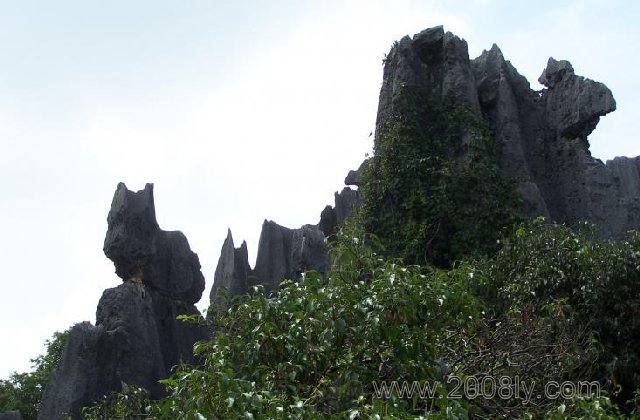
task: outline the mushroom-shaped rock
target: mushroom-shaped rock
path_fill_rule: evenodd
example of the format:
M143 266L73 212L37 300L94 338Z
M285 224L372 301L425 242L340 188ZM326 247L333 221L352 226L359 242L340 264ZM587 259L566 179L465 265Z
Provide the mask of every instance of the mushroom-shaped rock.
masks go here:
M153 289L172 298L182 300L190 304L197 302L201 297L205 284L197 254L191 251L187 240L183 233L178 231L164 231L160 229L156 220L153 193L153 184L146 184L145 189L137 192L128 191L124 183L120 183L115 192L108 218L108 227L103 248L106 256L114 262L116 274L125 281L136 279Z
M541 83L545 84L548 88L545 92L547 119L551 127L556 129L559 135L566 138L580 138L586 141L587 137L595 128L600 118L616 109L616 103L610 90L603 84L574 74L573 68L567 60L558 61L550 58L546 68L540 78Z

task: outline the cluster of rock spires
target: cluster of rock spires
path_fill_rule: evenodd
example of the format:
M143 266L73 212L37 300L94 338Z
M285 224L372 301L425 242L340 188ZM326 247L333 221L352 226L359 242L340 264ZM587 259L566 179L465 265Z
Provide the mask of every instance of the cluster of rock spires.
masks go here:
M121 389L123 383L145 387L153 398L161 397L164 391L158 381L168 376L171 368L181 362L194 363L193 348L194 342L210 337L211 331L201 326L176 320L179 315L201 315L194 304L201 298L205 285L198 257L190 248L183 232L160 230L156 218L152 183L139 192L130 192L122 182L117 187L107 219L108 227L103 248L106 256L114 262L116 274L124 281L119 286L105 290L98 304L95 327L86 321L73 326L59 364L54 371L44 394L39 414L41 420L79 418L82 407L92 405L101 396ZM325 233L316 225L306 225L298 229L290 229L265 220L259 244L257 263L254 270L249 266L246 242L236 249L230 231L224 243L210 296L212 304L224 309L225 302L220 293L224 287L230 296L246 292L251 285L263 284L270 291L275 291L283 278L296 279L304 270L315 270L324 273L330 268L325 246ZM337 212L328 228L336 232L338 221L345 220L352 208L356 191L345 188L341 194L336 193ZM20 413L0 413L8 419ZM336 212L328 206L326 212Z
M406 36L395 45L386 57L376 125L378 129L397 109L400 92L406 86L416 87L429 93L432 99L442 101L449 96L467 106L488 122L496 137L499 166L503 171L517 178L524 201L524 216L544 216L549 220L574 225L580 221L588 221L598 225L605 238L621 238L629 229L640 227L640 158L618 157L604 164L590 155L587 137L595 128L600 118L616 109L616 103L611 92L605 85L576 75L570 63L550 58L538 81L547 88L540 91L532 90L527 80L506 60L496 45L473 60L469 60L467 43L439 26L423 31L411 38Z
M248 291L250 287L263 284L268 292L276 291L282 279L298 279L302 272L312 270L325 274L330 266L325 246L325 238L336 233L338 227L349 215L358 201L358 192L347 187L335 195L335 208L327 205L322 212L320 222L316 225L308 224L296 229L290 229L268 220L264 221L259 241L255 269L250 268L246 241L239 248L235 248L231 231L229 230L221 251L209 300L220 310L226 309L225 299Z
M597 224L605 237L618 238L628 230L640 227L640 158L616 158L604 164L590 155L587 138L603 115L615 110L615 100L605 85L575 75L570 62L550 59L539 80L547 89L535 92L495 45L475 60L469 60L466 42L437 26L394 44L386 59L376 124L378 129L395 112L401 89L407 86L419 87L437 101L450 97L467 106L488 122L496 137L500 168L517 178L525 203L524 216L544 216L551 220L573 224L584 219ZM121 183L117 188L109 214L104 252L114 263L123 284L105 291L98 305L95 326L86 322L73 326L59 365L53 374L43 398L39 419L59 419L68 414L77 419L81 407L92 404L99 396L121 387L121 383L140 385L148 389L154 398L163 394L158 383L178 361L193 362L192 350L194 342L211 334L201 327L176 320L176 316L199 314L195 306L205 287L197 255L191 251L186 238L181 232L167 232L160 229L156 221L152 184L134 194ZM349 172L344 190L335 193L335 207L328 206L321 212L319 224L290 229L265 220L259 242L255 268L250 268L246 242L236 249L230 230L222 247L210 296L211 304L224 311L224 294L232 296L244 293L253 285L263 284L268 291L275 291L283 278L295 279L305 270L327 271L329 267L324 238L334 234L358 203L358 191L347 186L359 186L366 160L358 170Z

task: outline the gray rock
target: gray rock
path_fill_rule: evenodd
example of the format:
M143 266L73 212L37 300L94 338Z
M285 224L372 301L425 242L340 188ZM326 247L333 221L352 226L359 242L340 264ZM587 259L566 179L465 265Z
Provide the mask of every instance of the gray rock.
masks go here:
M574 75L574 70L570 62L565 60L558 61L551 57L550 57L548 61L547 66L543 71L541 75L538 80L539 83L549 88L553 88L557 83L561 82L565 75Z
M627 157L617 157L612 160L607 161L606 165L612 173L615 181L619 188L622 196L632 198L637 198L640 194L640 157L631 158Z
M386 56L376 124L376 132L380 132L383 122L392 115L403 112L403 105L400 94L404 88L408 86L417 87L439 101L450 97L467 105L476 112L480 111L473 72L468 55L468 50L466 42L449 32L444 32L442 26L423 30L412 38L406 36L397 43Z
M251 272L251 268L248 262L248 252L246 242L243 242L240 248L235 248L232 235L229 229L227 236L223 244L215 273L214 282L210 295L210 300L219 310L224 311L227 306L222 293L223 289L229 297L245 293L248 289L248 283Z
M338 226L342 225L346 219L352 212L355 209L359 202L359 194L357 190L353 190L349 187L345 187L340 193L336 192L334 195L336 220Z
M259 240L256 264L254 271L259 283L264 284L269 291L277 290L279 286L280 281L286 278L292 279L291 255L292 239L292 234L291 229L281 226L274 222L265 220L263 224Z
M180 231L170 232L161 230L156 220L153 193L153 184L146 184L145 189L134 193L126 188L125 184L120 183L115 192L108 218L108 229L104 244L105 255L114 262L117 275L126 281L135 276L142 277L146 285L167 296L193 304L200 299L205 285L198 256L192 252L185 236Z
M21 412L17 411L8 411L6 412L0 413L0 420L22 420Z
M296 280L302 272L310 270L326 273L329 268L329 264L325 242L325 237L322 231L315 225L305 225L300 228L292 230L291 266L293 270Z
M391 116L404 113L398 92L404 87L416 87L437 102L448 96L467 106L487 121L496 137L498 164L501 169L518 180L524 203L523 212L525 216L544 216L556 221L574 225L583 220L597 224L605 237L620 238L628 229L640 227L640 204L637 199L640 180L637 171L637 160L614 160L605 165L590 155L587 137L597 125L600 117L616 109L614 97L605 85L576 75L570 62L550 59L539 80L548 88L538 92L531 89L529 83L505 58L496 45L474 60L468 60L466 43L436 26L411 38L405 37L392 48L386 57L376 125L377 132ZM465 133L461 133L460 143L465 144ZM335 205L339 224L341 211Z
M337 220L336 213L333 207L328 204L322 211L320 216L320 220L318 224L318 228L323 232L324 236L328 238L333 235L337 234Z
M324 235L318 227L313 225L306 225L298 229L291 229L281 226L274 222L265 220L263 224L259 242L256 264L254 271L257 281L265 286L268 291L277 291L280 283L284 279L297 279L304 270L313 270L324 273L328 270L329 266L324 240Z
M350 186L360 186L362 182L362 177L367 165L368 165L369 159L365 159L360 165L357 170L350 170L344 181L345 185Z
M616 103L610 90L603 84L575 75L571 64L564 60L559 62L550 57L547 67L541 77L549 89L543 93L546 100L546 121L550 127L558 131L558 136L569 138L581 138L586 142L587 136L595 129L600 117L616 110Z
M98 304L95 327L87 322L75 325L71 330L59 364L54 371L45 390L38 419L80 418L81 407L92 405L101 395L120 390L123 383L141 386L147 389L154 398L162 397L163 387L157 382L167 376L171 368L181 362L194 363L193 344L207 337L207 332L203 327L177 320L178 315L200 315L192 302L199 300L201 293L200 282L204 283L197 256L190 249L186 239L182 233L161 231L156 221L152 185L148 184L143 191L132 193L121 182L116 191L108 220L109 225L104 251L115 262L116 272L125 280L119 286L105 290Z

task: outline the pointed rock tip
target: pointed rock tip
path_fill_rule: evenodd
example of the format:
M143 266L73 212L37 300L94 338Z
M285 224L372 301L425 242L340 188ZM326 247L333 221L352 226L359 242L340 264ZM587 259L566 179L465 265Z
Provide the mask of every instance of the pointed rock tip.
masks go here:
M562 80L565 74L574 74L574 70L571 64L568 60L556 60L552 57L549 57L546 67L543 71L541 75L538 79L538 82L548 88L553 88L554 85Z

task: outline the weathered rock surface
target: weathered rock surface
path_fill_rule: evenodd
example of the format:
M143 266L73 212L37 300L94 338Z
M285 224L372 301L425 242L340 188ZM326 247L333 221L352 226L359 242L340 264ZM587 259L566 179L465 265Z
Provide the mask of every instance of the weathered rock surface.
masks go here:
M480 110L472 68L469 60L467 42L449 32L445 33L442 26L424 30L412 38L406 36L397 43L386 56L383 77L383 84L381 90L378 109L378 118L376 126L379 130L380 123L393 114L395 106L398 102L402 89L406 86L419 86L435 99L442 100L450 96L478 112Z
M365 159L356 170L350 170L347 175L344 181L345 185L350 186L360 186L362 183L362 177L365 170L368 164L369 160Z
M265 220L263 224L259 242L255 268L252 270L248 262L246 242L239 248L234 248L233 239L229 230L221 251L210 296L211 301L219 309L225 309L224 301L220 298L220 292L222 288L226 289L229 296L233 296L246 292L249 287L256 285L264 285L267 292L274 292L278 290L281 281L285 279L298 280L302 272L312 270L324 273L330 268L325 243L325 234L321 228L315 225L305 225L297 229L291 229L280 225L272 221ZM332 207L326 206L327 229L333 229L333 223L335 216Z
M346 219L352 212L357 205L359 201L359 194L357 190L354 190L346 186L340 193L336 192L334 195L335 204L336 220L338 226L342 225Z
M220 310L225 310L226 306L224 298L222 294L223 289L228 296L233 296L245 293L248 289L249 277L252 271L248 261L248 253L246 241L239 248L235 248L231 231L228 229L228 234L223 244L215 273L214 282L210 294L210 301Z
M263 224L259 241L257 257L254 272L258 282L265 285L267 289L273 291L277 290L282 279L297 279L304 270L315 270L323 273L327 271L329 266L324 240L324 233L315 225L305 225L298 229L291 229L281 226L274 222L265 220Z
M21 412L17 411L8 411L6 412L0 413L0 420L22 420Z
M200 265L197 255L190 250L186 237L179 231L168 232L160 229L156 220L152 184L147 184L144 190L136 192L129 191L124 184L120 182L114 196L108 218L108 230L105 238L104 249L105 255L115 263L116 274L124 280L129 280L141 269L145 283L164 295L190 303L196 303L200 298L205 286L204 278L200 270Z
M329 237L337 233L337 218L335 210L332 206L328 205L322 211L320 216L320 220L318 224L318 228L322 231L325 237Z
M547 88L541 91L532 90L528 82L504 57L496 45L474 60L469 60L466 43L439 27L424 30L412 38L406 36L394 46L386 57L376 125L377 131L395 113L402 112L399 96L401 89L406 86L417 87L438 102L450 97L467 106L487 121L495 134L500 169L520 180L519 188L524 200L524 216L542 215L552 220L573 225L583 220L597 224L605 237L619 238L628 230L640 226L638 159L618 158L605 164L590 155L587 136L593 131L601 117L616 109L614 97L605 85L576 75L570 63L550 58L539 80Z
M149 390L153 397L161 397L163 389L157 381L167 376L170 369L181 361L194 363L193 343L206 337L207 332L201 327L177 320L177 315L200 315L193 303L200 298L204 284L197 255L190 250L187 240L181 232L162 232L156 221L152 185L148 183L145 189L136 193L130 191L121 183L117 188L108 220L109 227L105 241L104 253L113 260L118 274L125 281L119 286L105 290L98 304L96 315L96 327L87 322L76 325L72 328L60 362L54 371L45 391L39 415L40 419L80 418L80 408L93 404L100 396L119 389L123 383L141 386Z

